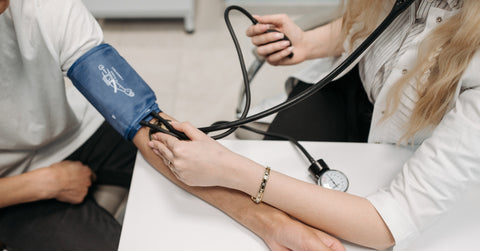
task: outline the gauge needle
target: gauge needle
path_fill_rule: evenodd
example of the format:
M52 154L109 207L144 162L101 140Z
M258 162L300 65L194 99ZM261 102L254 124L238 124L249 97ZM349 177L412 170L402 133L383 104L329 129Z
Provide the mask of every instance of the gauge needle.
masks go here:
M329 177L330 179L334 185L334 187L338 187L338 183L337 185L334 180L330 175Z

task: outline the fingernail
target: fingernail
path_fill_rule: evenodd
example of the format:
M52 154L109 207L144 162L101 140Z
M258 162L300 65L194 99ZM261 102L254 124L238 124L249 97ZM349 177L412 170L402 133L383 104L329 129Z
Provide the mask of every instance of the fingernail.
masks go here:
M285 37L283 36L285 35L279 32L275 32L275 38L279 38L278 39Z
M158 139L157 135L153 134L152 137L153 139L158 140Z
M288 48L286 49L290 52L293 51L294 47L292 46L291 46Z
M155 146L153 142L149 141L151 142L148 142L148 146L152 148L154 148L154 146Z
M283 46L289 46L290 45L290 41L282 41L281 44Z

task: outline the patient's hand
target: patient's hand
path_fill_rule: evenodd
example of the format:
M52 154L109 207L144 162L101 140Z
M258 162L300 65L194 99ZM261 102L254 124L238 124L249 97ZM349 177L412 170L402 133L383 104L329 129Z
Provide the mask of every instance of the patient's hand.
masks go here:
M49 191L49 198L53 198L63 202L74 204L77 204L82 202L87 194L94 178L94 174L90 168L78 161L70 161L66 160L52 165L39 171L47 171L50 173L44 176L45 183L44 187Z
M271 250L323 250L344 251L345 249L339 240L319 230L306 225L291 218L287 215L278 213L273 218L271 230L265 236L261 236L264 240Z

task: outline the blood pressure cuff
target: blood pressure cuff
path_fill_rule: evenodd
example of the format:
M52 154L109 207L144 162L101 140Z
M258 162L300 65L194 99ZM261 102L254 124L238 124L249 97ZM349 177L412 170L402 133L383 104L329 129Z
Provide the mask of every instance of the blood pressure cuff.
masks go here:
M75 86L87 99L105 118L125 139L132 140L137 131L141 128L140 121L145 120L147 121L151 119L149 114L153 111L157 113L161 111L156 103L156 97L153 91L137 73L115 49L108 44L101 44L91 49L77 60L70 68L67 75L72 81Z

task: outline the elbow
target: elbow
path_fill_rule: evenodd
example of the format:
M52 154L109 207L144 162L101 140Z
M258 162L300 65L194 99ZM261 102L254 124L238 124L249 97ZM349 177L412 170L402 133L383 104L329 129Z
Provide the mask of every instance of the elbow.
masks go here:
M378 243L375 245L369 248L371 248L377 250L386 250L390 248L395 245L395 241L391 240L393 241L387 241Z
M393 236L388 228L386 228L385 231L382 231L382 235L381 233L376 240L371 243L370 248L372 248L376 250L385 250L390 248L395 245L395 240Z

